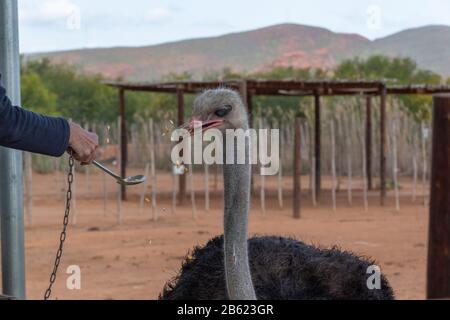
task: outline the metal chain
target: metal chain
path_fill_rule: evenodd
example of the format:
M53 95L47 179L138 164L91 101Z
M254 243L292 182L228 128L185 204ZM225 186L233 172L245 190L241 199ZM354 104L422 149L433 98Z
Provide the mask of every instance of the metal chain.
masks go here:
M44 300L48 300L50 298L52 291L52 287L56 279L58 269L61 259L63 253L63 249L64 243L66 239L66 234L67 228L69 221L69 216L71 207L72 191L73 176L74 168L74 159L71 151L69 151L69 170L67 178L68 186L66 197L66 205L63 223L63 227L62 231L60 235L60 240L59 247L56 254L53 270L51 274L49 282L49 286L44 295Z

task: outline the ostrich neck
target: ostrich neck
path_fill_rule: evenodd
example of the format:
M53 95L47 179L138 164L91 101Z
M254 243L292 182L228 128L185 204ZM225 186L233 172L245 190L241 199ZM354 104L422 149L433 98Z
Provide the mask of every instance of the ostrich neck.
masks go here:
M229 299L234 300L256 300L256 297L253 285L249 266L247 237L248 229L248 219L250 198L251 168L249 157L249 145L246 138L245 157L246 159L245 164L228 164L225 163L223 168L224 184L224 260L226 282ZM226 159L227 142L225 137L224 150L224 158ZM237 149L236 143L233 143L234 153L236 159Z

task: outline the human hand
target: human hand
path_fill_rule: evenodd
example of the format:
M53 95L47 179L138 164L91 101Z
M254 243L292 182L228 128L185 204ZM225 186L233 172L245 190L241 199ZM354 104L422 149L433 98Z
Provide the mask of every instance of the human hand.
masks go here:
M75 123L70 123L70 131L69 146L73 151L73 156L76 160L81 162L83 164L90 164L96 157L96 151L98 147L98 137L95 133L89 132L85 130Z

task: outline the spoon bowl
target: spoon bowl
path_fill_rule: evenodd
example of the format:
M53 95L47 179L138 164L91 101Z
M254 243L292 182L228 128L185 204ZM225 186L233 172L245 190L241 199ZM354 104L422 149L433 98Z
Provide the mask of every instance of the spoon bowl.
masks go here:
M117 183L124 185L129 185L127 186L133 185L137 185L142 183L146 181L146 177L142 175L136 175L138 176L134 176L126 178L121 180L117 180Z

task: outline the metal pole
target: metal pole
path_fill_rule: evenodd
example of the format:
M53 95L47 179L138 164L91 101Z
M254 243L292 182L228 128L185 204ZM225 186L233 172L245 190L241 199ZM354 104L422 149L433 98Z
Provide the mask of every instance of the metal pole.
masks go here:
M433 135L431 178L430 213L429 230L428 253L427 284L427 299L433 299L450 298L450 160L450 95L445 94L434 96Z
M25 269L24 236L23 197L22 152L0 148L0 204L1 226L2 272L3 293L21 299L25 299ZM18 30L18 13L17 0L2 0L0 4L0 70L7 93L14 105L20 105L20 68Z

